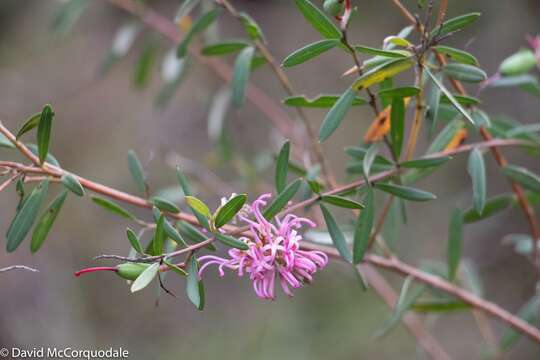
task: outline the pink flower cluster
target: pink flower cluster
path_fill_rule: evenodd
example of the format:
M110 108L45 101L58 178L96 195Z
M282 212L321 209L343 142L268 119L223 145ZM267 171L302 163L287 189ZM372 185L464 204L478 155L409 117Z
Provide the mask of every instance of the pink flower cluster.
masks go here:
M534 36L530 36L530 34L527 38L528 42L535 52L536 56L538 60L538 66L540 69L540 35Z
M231 258L223 258L211 255L203 256L198 259L204 264L200 267L199 276L209 265L218 265L220 276L224 276L224 267L236 271L240 277L247 273L252 281L254 290L258 296L264 299L275 299L275 282L277 278L285 294L292 297L293 295L291 288L299 288L305 283L312 283L313 275L318 269L322 269L328 262L328 258L325 253L318 251L306 251L299 248L303 236L297 232L304 225L315 227L315 223L308 219L291 214L286 215L282 220L275 218L276 226L265 219L260 208L265 206L272 194L264 194L254 201L249 211L254 217L253 221L242 215L238 216L249 225L251 231L254 235L254 239L246 238L240 238L249 246L248 250L231 249L227 252Z

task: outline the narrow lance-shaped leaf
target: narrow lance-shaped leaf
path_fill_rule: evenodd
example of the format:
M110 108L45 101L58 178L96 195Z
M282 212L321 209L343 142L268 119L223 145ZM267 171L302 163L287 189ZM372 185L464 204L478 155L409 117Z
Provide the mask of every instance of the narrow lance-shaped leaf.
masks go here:
M204 47L201 51L202 54L206 56L220 56L239 51L250 45L247 41L239 40L229 40L218 43L209 45Z
M284 99L283 103L288 106L295 107L320 108L330 108L334 106L339 99L340 99L341 95L320 95L314 98L310 98L303 96L294 96ZM367 101L364 99L356 96L352 103L352 106L357 106L366 105Z
M475 83L483 81L487 79L487 74L481 69L473 65L464 64L456 63L452 63L447 65L443 69L443 73L448 76L459 81Z
M163 214L162 213L156 224L156 227L153 240L152 241L152 255L158 255L162 254L166 238L166 235L164 227L165 218Z
M164 198L156 196L153 196L151 200L152 204L155 206L160 210L172 213L178 213L181 211L180 210L175 204L168 200Z
M209 219L213 216L212 215L209 208L208 207L204 202L197 198L192 196L186 196L186 201L188 205L189 205L191 209L199 213Z
M434 83L448 99L455 108L473 125L476 126L476 124L473 119L470 113L466 110L463 107L456 99L452 94L443 84L428 68L424 68L425 71Z
M219 16L220 10L218 7L205 13L200 17L196 21L190 29L185 35L183 41L178 45L177 52L177 57L182 57L186 56L188 49L190 43L194 36L202 32L212 24L217 18Z
M511 179L519 183L529 190L536 192L540 192L540 176L523 167L508 165L503 168L503 172Z
M339 39L329 39L325 40L321 40L317 42L307 45L295 51L285 58L281 66L290 67L298 65L308 61L333 48L337 46L341 43Z
M372 166L377 156L378 150L378 143L372 143L368 149L366 154L363 160L363 173L365 178L369 178L371 171Z
M399 159L403 143L404 136L405 108L405 103L403 98L395 98L392 103L391 112L391 129L392 149L397 159Z
M410 168L419 168L417 169L436 167L444 164L453 158L449 156L443 156L441 157L429 157L412 160L401 163L401 167Z
M302 183L302 179L297 179L288 185L282 192L278 194L275 198L268 206L265 210L263 214L266 219L270 220L281 211L294 196L296 194Z
M131 292L133 293L141 290L148 286L152 281L159 273L160 263L153 263L144 270L137 278L133 283L131 287Z
M30 248L32 253L34 253L38 251L44 242L58 215L63 205L68 193L65 190L53 200L47 208L36 225L33 231L32 239Z
M342 257L348 262L352 263L352 255L350 250L347 245L345 237L343 233L340 229L334 218L327 208L323 204L319 204L324 217L327 227L329 233L334 245Z
M139 254L144 254L144 251L137 235L132 230L128 228L126 232L127 234L128 241L129 241L132 248Z
M65 174L61 177L61 181L64 186L73 193L78 196L84 196L85 192L84 188L83 187L75 176L69 173L63 173Z
M241 210L245 203L248 195L242 194L235 196L217 210L216 214L214 218L214 223L217 229L223 226L233 219L240 210Z
M402 59L397 59L390 61L384 63L368 71L358 78L353 85L352 88L358 91L362 89L367 88L371 86L393 77L398 74L410 68L414 65L414 61L410 58L406 58Z
M486 181L485 164L483 156L481 150L476 147L470 154L469 158L468 169L469 174L472 180L473 186L473 198L474 206L478 214L482 214L485 205L486 199Z
M250 39L254 41L259 40L265 41L263 32L261 28L255 20L248 14L244 12L239 13L239 18L244 27L244 28Z
M247 47L241 51L236 60L234 66L234 70L232 82L232 97L233 103L236 107L240 107L243 105L245 98L245 93L249 77L251 70L251 65L255 50L253 47Z
M41 164L43 164L48 154L52 125L54 114L50 105L46 105L43 110L41 114L38 126L37 136L38 156Z
M24 134L38 126L41 116L42 112L38 112L30 117L21 128L17 134L16 137L17 140Z
M462 252L463 232L463 215L459 209L454 209L451 215L449 227L448 244L447 257L448 255L448 277L452 282L455 278L458 270Z
M147 189L146 180L142 166L135 152L131 150L128 153L128 164L131 175L136 185L139 192L145 194Z
M350 209L363 209L364 207L363 205L357 202L352 200L345 197L333 195L324 195L321 197L321 201L338 207Z
M398 185L387 184L383 183L380 183L375 185L378 189L391 194L403 199L413 201L427 201L434 200L437 198L434 194L421 190L409 187Z
M34 224L48 189L48 180L45 180L35 187L31 193L23 201L22 206L15 216L10 225L6 234L7 242L7 247L6 245L7 252L14 252L24 239Z
M189 263L188 269L188 273L186 285L186 289L187 295L190 301L195 305L197 309L203 311L205 303L205 298L204 287L202 282L199 278L198 271L199 269L196 257L192 256Z
M277 158L276 167L275 177L275 181L276 191L279 193L283 191L286 185L287 177L287 173L289 164L290 148L290 141L286 141L282 147Z
M119 205L110 200L100 197L96 196L92 196L91 198L94 203L109 211L114 214L127 219L131 219L132 221L136 217Z
M478 66L479 65L478 61L474 56L467 52L462 50L442 45L434 46L434 50L449 57L454 61L461 63Z
M513 195L501 195L487 200L484 207L483 211L480 215L474 207L468 210L463 214L465 223L471 223L479 221L485 219L494 215L509 207L513 204L514 200Z
M471 13L452 18L444 22L440 25L432 30L430 34L431 37L438 36L443 36L460 30L466 27L474 22L479 18L481 14L474 12L476 13Z
M333 21L326 16L323 12L309 1L307 0L295 0L296 5L302 14L309 23L324 37L328 39L341 39L341 32L333 22Z
M351 88L349 88L343 93L339 99L330 110L327 114L321 125L319 132L319 141L322 142L329 138L333 133L339 126L345 117L348 111L352 105L354 100L356 96L356 92Z
M364 203L365 209L361 211L354 233L353 256L353 261L356 265L361 262L368 248L372 228L374 219L374 196L372 187L367 187L367 192Z
M249 248L247 244L246 243L231 236L226 235L219 233L215 233L215 238L220 242L228 247L234 248L242 250L248 250Z

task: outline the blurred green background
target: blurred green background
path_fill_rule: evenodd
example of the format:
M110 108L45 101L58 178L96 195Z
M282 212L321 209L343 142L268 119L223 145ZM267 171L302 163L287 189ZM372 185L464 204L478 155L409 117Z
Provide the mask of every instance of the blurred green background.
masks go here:
M125 224L87 201L70 197L43 249L32 257L26 242L15 254L0 253L0 265L25 264L40 268L40 274L17 272L0 275L0 345L21 347L50 346L97 347L122 346L130 351L132 359L330 359L423 359L427 357L401 326L380 340L373 337L391 313L372 291L362 291L352 270L336 261L316 276L315 284L299 290L292 300L280 295L276 302L260 301L253 292L250 283L231 274L220 280L215 271L206 273L207 310L198 313L185 298L162 297L159 307L155 306L157 289L149 289L132 296L126 283L105 272L76 279L73 271L96 263L91 258L101 253L128 254ZM134 149L147 166L153 190L176 185L172 164L183 163L202 196L215 206L230 192L249 192L252 198L272 184L272 169L256 173L268 160L268 150L275 151L276 138L264 117L251 105L227 113L226 131L236 155L220 166L219 146L207 138L207 115L213 96L223 83L205 67L194 62L167 107L157 107L154 99L164 84L160 77L161 61L171 45L150 30L142 32L128 55L112 66L106 76L99 75L116 30L132 18L104 1L90 0L86 11L66 35L51 30L51 21L62 2L50 0L1 0L0 5L0 119L14 130L46 103L51 103L57 113L51 150L67 170L129 192L137 191L130 179L126 159L127 149ZM514 312L534 293L535 274L528 261L500 243L504 234L526 232L526 224L518 210L504 213L482 223L466 227L465 256L478 265L487 298ZM409 207L409 226L400 228L395 250L407 261L415 265L422 259L445 260L447 218L453 206L468 207L471 201L471 188L466 170L466 158L459 157L419 186L438 195L439 201ZM476 25L448 41L474 52L487 72L493 74L501 60L526 44L523 36L539 32L540 1L534 0L510 1L451 1L448 17L476 10L484 14ZM278 60L295 49L319 38L289 1L243 1L232 1L259 21ZM464 312L438 317L426 316L426 326L454 359L486 359L487 349L470 313ZM350 80L339 76L352 65L349 57L335 51L288 72L298 92L310 95L343 91ZM359 8L350 33L355 43L378 47L383 39L407 25L389 1L355 1ZM514 90L491 90L482 94L483 106L492 114L505 114L524 123L538 122L539 100ZM336 171L343 174L346 158L343 148L358 143L373 116L367 108L355 109L335 135L324 146ZM141 52L151 40L158 48L147 86L136 87L133 75ZM252 79L278 102L285 96L269 70L262 68L255 72ZM4 234L14 213L17 199L13 188L1 194L0 232ZM489 195L510 191L490 157L488 161ZM524 339L506 358L539 359L540 348ZM222 16L216 33L222 38L242 36L241 28L229 16ZM146 3L172 19L180 0L151 0ZM538 161L516 151L505 151L513 162L539 170ZM183 296L184 281L170 276L167 287ZM324 116L324 111L307 112L316 127ZM402 279L385 273L397 290ZM506 328L493 320L493 329L499 336ZM1 158L11 158L12 154L0 149ZM412 10L415 1L404 1Z

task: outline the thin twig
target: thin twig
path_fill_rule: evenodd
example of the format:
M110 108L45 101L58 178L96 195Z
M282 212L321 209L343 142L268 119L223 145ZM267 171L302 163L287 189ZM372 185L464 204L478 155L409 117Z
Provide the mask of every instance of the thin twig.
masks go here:
M23 265L14 265L12 266L7 267L3 268L0 268L0 273L9 272L9 271L18 270L23 270L33 272L39 272L39 270Z

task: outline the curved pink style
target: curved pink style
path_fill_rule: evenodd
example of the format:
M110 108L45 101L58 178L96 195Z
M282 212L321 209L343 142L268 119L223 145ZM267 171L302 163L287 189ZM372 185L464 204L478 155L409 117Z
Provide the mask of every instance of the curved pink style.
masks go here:
M226 258L210 255L200 257L199 260L203 263L199 272L199 277L209 265L217 265L220 276L224 276L224 268L236 271L240 277L247 273L252 281L254 290L258 296L264 299L275 299L275 283L277 278L284 293L292 297L293 293L291 289L298 288L307 283L312 283L313 275L318 269L322 269L328 262L328 258L325 253L318 251L307 251L299 249L302 236L298 231L304 225L315 227L315 223L308 219L289 214L282 219L275 217L275 225L264 218L260 208L265 206L272 194L263 194L250 206L250 212L255 219L249 219L239 214L240 219L247 223L254 235L254 239L240 238L249 246L248 250L231 249L227 252L231 258Z

